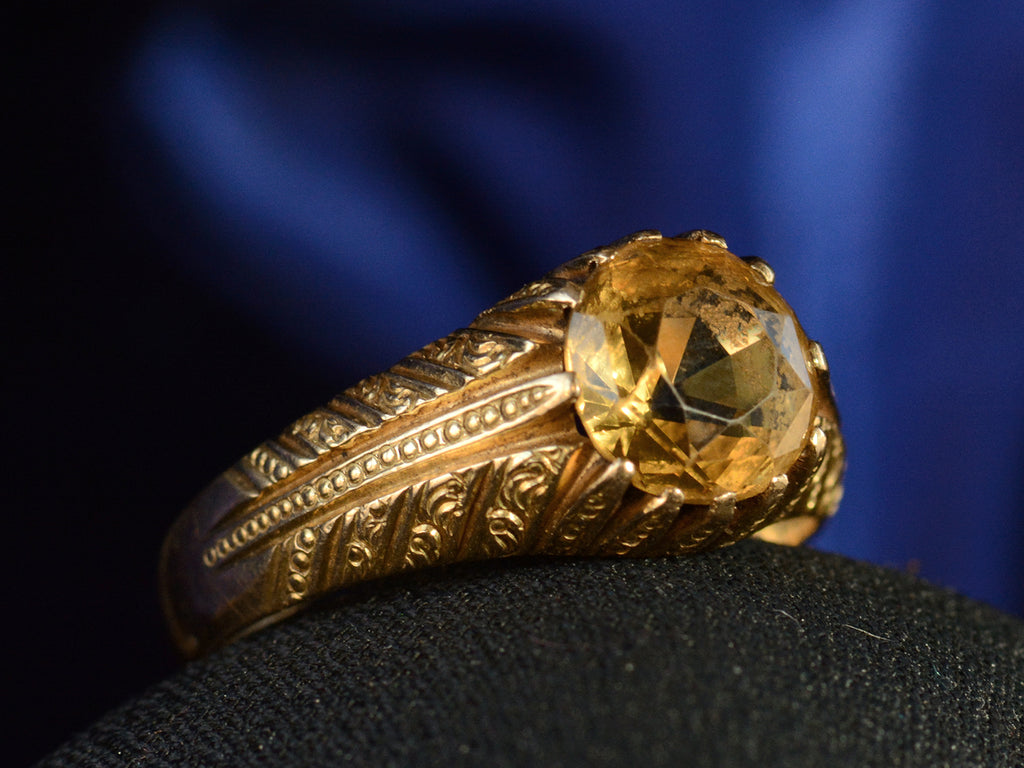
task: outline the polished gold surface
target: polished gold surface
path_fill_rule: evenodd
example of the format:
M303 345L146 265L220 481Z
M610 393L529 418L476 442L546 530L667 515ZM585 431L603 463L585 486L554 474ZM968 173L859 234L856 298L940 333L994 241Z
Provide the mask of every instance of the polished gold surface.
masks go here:
M801 542L835 511L840 498L844 451L823 352L805 334L773 287L773 271L758 259L737 260L717 235L697 230L673 239L645 231L572 260L481 314L474 322L354 386L261 445L213 482L185 511L166 539L161 564L161 592L175 642L191 657L290 614L322 595L353 584L410 569L510 555L662 555L692 553L727 545L751 534L790 545Z

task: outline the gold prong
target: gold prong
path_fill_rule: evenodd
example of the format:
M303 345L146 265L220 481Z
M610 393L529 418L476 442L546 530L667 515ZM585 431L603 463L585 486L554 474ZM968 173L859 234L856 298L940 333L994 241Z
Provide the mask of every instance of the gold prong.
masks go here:
M567 388L568 389L566 399L574 403L579 398L580 388L574 373L570 371L565 371L564 374L570 377Z
M578 286L571 284L566 284L548 294L544 295L540 298L547 302L565 305L569 307L574 307L579 302L581 291Z
M762 280L767 285L773 285L775 280L775 275L774 271L769 264L760 258L755 256L742 257L743 259Z
M732 520L735 514L737 498L736 493L732 492L727 492L714 497L708 507L709 516L722 525L728 525Z
M722 236L709 230L698 229L682 233L676 237L680 239L702 242L718 246L724 249L728 248L726 241Z
M828 372L829 368L822 346L818 341L811 341L809 344L809 351L811 362L815 369L821 372Z
M809 441L815 452L816 458L820 459L824 455L827 442L827 438L825 433L821 427L815 427L811 433Z
M634 242L650 240L659 240L663 238L660 231L651 229L637 231L610 244L587 252L562 266L555 272L561 277L570 277L575 272L582 270L585 274L589 274L602 265L613 259L626 246Z
M685 501L685 495L682 489L673 487L662 492L655 501L649 503L647 508L659 508L673 506L677 508L681 507Z
M616 458L607 465L591 483L592 489L604 485L615 489L611 495L620 498L632 481L637 471L635 463L628 459L622 458Z
M768 489L764 492L765 504L769 506L775 505L782 498L789 486L789 479L787 474L779 474L771 479Z
M662 239L662 234L659 230L650 229L646 230L640 230L624 238L624 242L634 242L648 240L655 240Z

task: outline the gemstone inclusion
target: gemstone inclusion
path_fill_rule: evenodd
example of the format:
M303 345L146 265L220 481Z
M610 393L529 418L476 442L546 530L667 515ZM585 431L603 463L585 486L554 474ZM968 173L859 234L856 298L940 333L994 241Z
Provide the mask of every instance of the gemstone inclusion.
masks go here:
M580 392L575 408L596 449L608 459L629 458L637 467L634 485L654 495L670 488L681 488L688 503L706 503L722 493L735 493L740 500L764 491L774 476L788 470L803 449L814 411L815 384L808 367L808 342L786 302L745 263L717 245L706 242L670 238L633 242L594 272L583 287L583 295L570 320L565 345L566 367L575 373Z

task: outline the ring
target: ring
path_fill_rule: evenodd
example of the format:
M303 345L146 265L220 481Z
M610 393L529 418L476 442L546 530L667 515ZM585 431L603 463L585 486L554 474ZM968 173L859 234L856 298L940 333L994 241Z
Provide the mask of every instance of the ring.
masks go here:
M361 381L249 453L198 496L173 525L162 550L160 572L161 596L175 642L185 656L199 655L291 614L343 587L413 569L511 555L645 556L695 553L725 546L750 535L785 544L800 544L834 513L841 498L845 451L825 359L819 343L809 341L787 303L775 292L773 270L758 258L733 256L720 236L698 229L671 239L647 230L575 258L482 313L470 325L406 357L387 371Z

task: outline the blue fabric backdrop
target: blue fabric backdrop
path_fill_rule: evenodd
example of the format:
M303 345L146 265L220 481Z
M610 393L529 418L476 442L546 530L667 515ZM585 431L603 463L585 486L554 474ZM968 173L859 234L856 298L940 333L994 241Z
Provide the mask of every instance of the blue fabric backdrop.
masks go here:
M756 253L775 267L780 289L828 353L851 452L847 495L839 515L815 541L817 547L901 568L1024 614L1024 325L1024 14L1019 3L954 3L869 0L842 2L717 3L477 2L447 0L430 3L272 3L160 13L138 41L119 93L120 129L132 132L152 164L143 171L133 157L128 183L160 191L160 204L142 208L196 275L265 323L266 333L304 347L311 363L337 375L339 388L464 323L501 296L579 252L643 228L716 230L741 254Z

